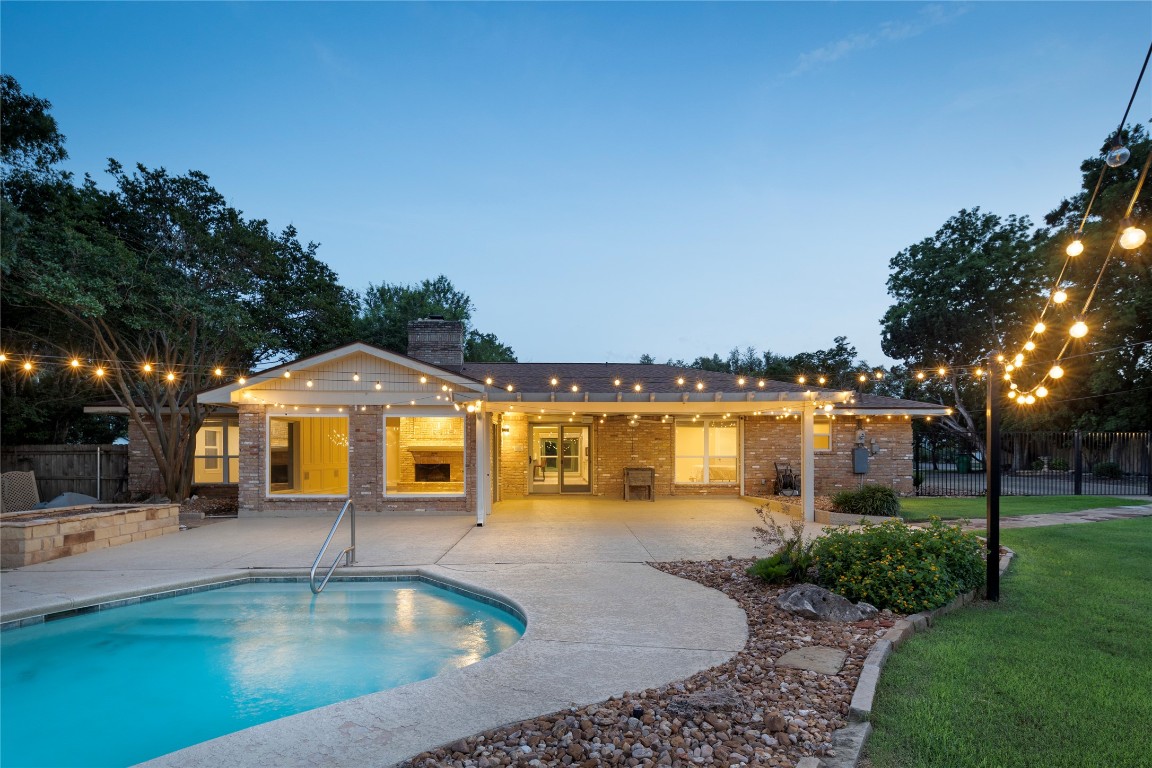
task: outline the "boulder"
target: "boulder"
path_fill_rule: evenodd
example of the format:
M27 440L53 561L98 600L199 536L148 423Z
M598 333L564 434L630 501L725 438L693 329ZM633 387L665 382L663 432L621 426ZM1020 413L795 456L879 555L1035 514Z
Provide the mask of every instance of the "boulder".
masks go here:
M878 613L878 609L871 605L863 602L855 604L843 597L818 586L810 584L801 584L788 589L776 599L777 607L802 617L817 620L839 622L855 622L871 618Z

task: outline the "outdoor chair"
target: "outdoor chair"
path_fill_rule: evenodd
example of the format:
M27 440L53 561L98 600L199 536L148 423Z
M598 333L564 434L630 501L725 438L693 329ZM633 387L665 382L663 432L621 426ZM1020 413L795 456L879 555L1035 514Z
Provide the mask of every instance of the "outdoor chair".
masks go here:
M782 463L778 462L774 462L776 474L776 485L775 490L777 495L794 496L800 495L800 475L792 470L790 463L786 462Z

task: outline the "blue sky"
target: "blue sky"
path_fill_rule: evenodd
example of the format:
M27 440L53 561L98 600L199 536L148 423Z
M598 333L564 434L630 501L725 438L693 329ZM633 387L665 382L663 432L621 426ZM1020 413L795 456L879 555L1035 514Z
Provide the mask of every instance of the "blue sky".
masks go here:
M477 305L473 324L515 348L521 361L635 361L645 352L662 361L750 346L788 355L828 347L842 334L872 363L881 363L879 320L888 306L888 261L897 251L931 234L961 207L1028 215L1036 221L1079 187L1079 162L1096 151L1122 115L1150 39L1150 3L338 3L2 3L0 65L29 91L52 101L71 156L66 167L102 178L105 159L207 173L232 204L278 229L293 223L350 289L448 275ZM1145 82L1132 118L1146 121L1152 112Z

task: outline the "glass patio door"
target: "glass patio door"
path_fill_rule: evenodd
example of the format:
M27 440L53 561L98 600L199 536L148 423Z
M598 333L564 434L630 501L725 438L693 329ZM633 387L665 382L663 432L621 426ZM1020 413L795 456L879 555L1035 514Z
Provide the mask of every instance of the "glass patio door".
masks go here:
M591 458L590 429L587 425L535 424L531 425L530 454L531 492L536 493L586 493L591 490L590 473Z

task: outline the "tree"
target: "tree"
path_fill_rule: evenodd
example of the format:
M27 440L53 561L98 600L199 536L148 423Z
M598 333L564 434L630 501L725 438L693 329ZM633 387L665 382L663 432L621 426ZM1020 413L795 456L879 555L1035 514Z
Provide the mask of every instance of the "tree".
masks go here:
M1043 242L1044 232L1034 233L1027 217L1010 216L1005 219L974 207L954 215L933 235L899 252L891 259L888 292L896 300L882 318L882 350L891 357L905 361L909 367L945 368L945 374L923 389L918 399L932 398L953 408L953 415L943 420L949 427L966 434L976 434L982 425L983 383L963 373L964 367L986 364L989 357L1009 348L1009 344L1032 326L1029 320L1044 289L1044 260L1037 247Z
M1130 251L1113 244L1122 227L1121 221L1135 193L1142 168L1152 150L1152 140L1143 126L1138 124L1122 132L1121 138L1132 154L1126 165L1106 169L1103 156L1113 145L1114 135L1110 135L1097 155L1081 163L1082 183L1078 194L1064 200L1044 218L1053 233L1043 247L1051 265L1061 265L1065 259L1065 249L1083 222L1084 253L1072 261L1063 286L1069 297L1065 305L1051 307L1045 318L1056 333L1046 334L1035 357L1047 363L1037 368L1041 377L1068 337L1061 332L1081 310L1090 293L1095 292L1085 318L1091 330L1086 338L1072 343L1062 366L1067 371L1037 412L1047 419L1069 427L1105 430L1146 430L1152 423L1152 262L1152 243ZM1147 181L1134 203L1132 218L1147 230L1152 219L1152 185ZM1086 221L1084 213L1099 180L1099 188Z
M264 220L247 219L210 185L207 175L194 171L180 177L141 166L130 174L114 161L108 166L115 188L102 191L90 177L80 185L56 185L53 206L25 206L23 228L5 248L3 271L10 285L5 302L23 310L21 327L8 327L7 337L83 361L83 370L122 406L147 438L166 495L179 501L188 495L196 433L210 409L197 402L196 392L225 382L214 371L235 375L283 355L307 355L331 344L331 339L351 335L355 311L352 294L339 286L332 271L315 257L316 244L301 245L293 228L274 235ZM58 333L61 325L69 330L65 338Z
M362 308L357 323L359 338L364 341L406 355L408 347L408 325L410 321L432 316L463 322L466 330L465 349L465 360L469 362L516 362L516 357L512 348L500 342L494 334L478 332L470 327L471 317L475 307L469 296L456 288L446 276L441 275L432 280L426 279L415 285L390 284L370 285L362 299Z

